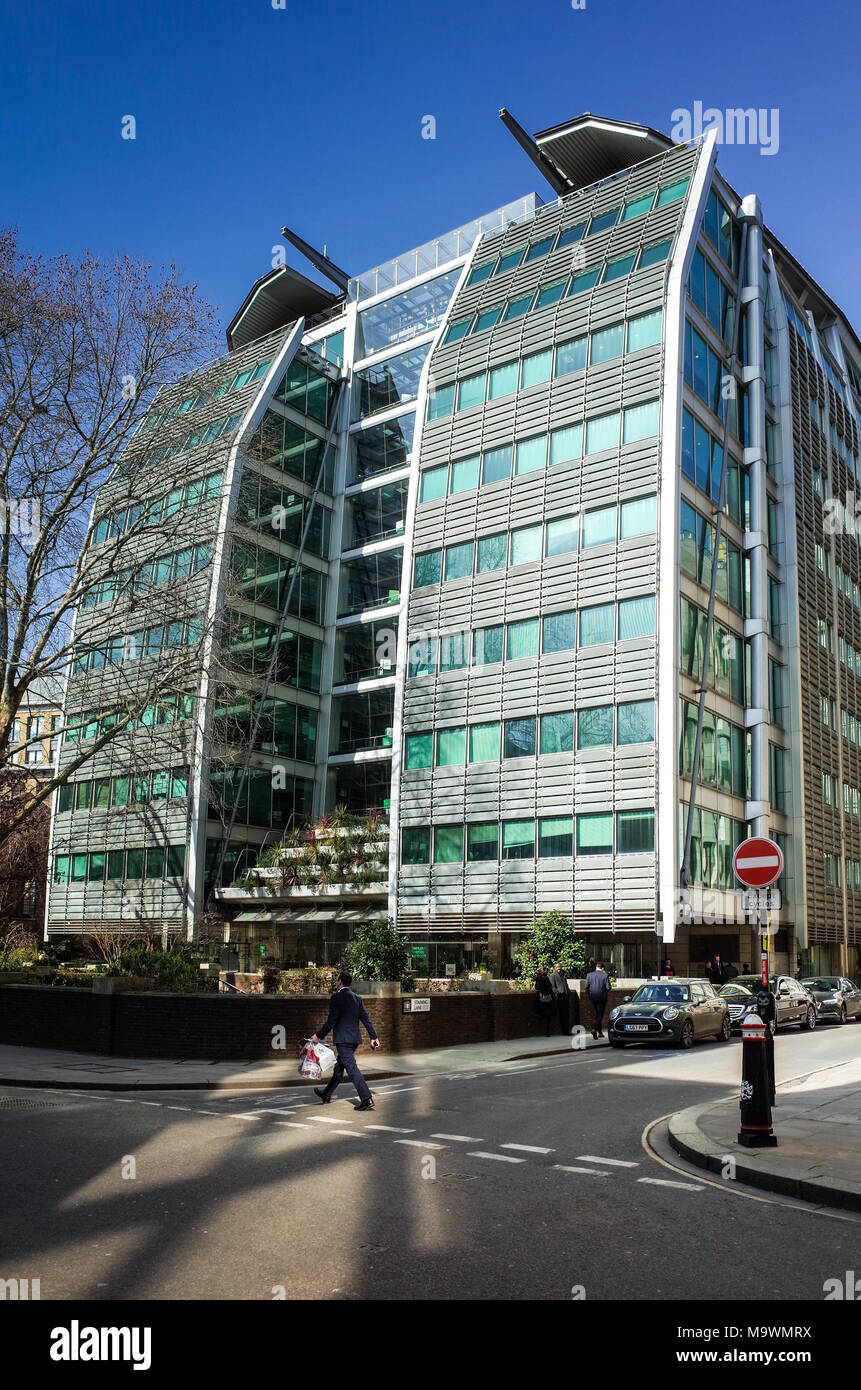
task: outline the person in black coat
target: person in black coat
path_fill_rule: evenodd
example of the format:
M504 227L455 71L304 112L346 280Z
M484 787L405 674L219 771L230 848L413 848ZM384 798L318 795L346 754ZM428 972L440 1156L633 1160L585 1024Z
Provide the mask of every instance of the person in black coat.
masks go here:
M553 992L550 978L544 968L539 968L535 978L535 985L539 1015L546 1023L546 1036L550 1037L551 1025L551 1019L553 1011Z
M549 977L552 991L559 1017L560 1029L563 1035L570 1035L571 1030L570 1017L570 989L567 978L560 962L554 964L553 974Z
M330 1103L332 1094L344 1077L345 1072L356 1088L360 1101L357 1110L367 1110L375 1108L372 1095L355 1059L355 1049L361 1045L360 1022L364 1025L371 1041L372 1050L378 1048L380 1043L372 1023L360 998L350 990L352 975L346 970L338 975L339 986L330 1003L329 1016L325 1023L311 1039L312 1043L320 1042L331 1029L338 1056L331 1079L324 1088L313 1088L323 1103Z

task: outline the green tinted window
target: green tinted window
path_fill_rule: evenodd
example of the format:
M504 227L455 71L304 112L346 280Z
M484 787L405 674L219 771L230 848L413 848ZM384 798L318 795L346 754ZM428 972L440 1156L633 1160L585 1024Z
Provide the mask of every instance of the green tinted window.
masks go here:
M165 875L165 849L161 846L151 846L146 849L146 865L145 878L150 879L163 879Z
M504 724L503 755L505 759L535 756L536 747L536 717L527 717L518 719L506 720Z
M487 628L479 629L473 633L473 664L479 666L497 663L503 661L504 629L501 625Z
M548 349L543 351L531 354L522 360L520 388L524 390L532 386L546 382L550 379L552 370L552 350Z
M511 532L510 541L510 562L512 566L541 560L542 538L542 525L520 528Z
M551 433L549 462L551 466L560 463L580 458L582 454L583 438L583 426L582 423L556 430Z
M483 455L483 466L482 481L484 485L509 478L511 474L512 450L510 444L487 452Z
M588 337L584 335L578 338L559 345L556 350L555 376L559 376L585 369L587 356Z
M518 377L518 363L515 361L494 369L490 373L489 382L488 399L492 400L516 392Z
M88 881L103 881L105 874L105 852L97 852L89 855Z
M643 249L640 254L638 269L646 268L661 263L667 259L671 246L671 241L667 240Z
M417 555L414 564L414 587L419 588L439 583L441 578L441 550L435 550L422 555Z
M656 201L656 207L660 208L669 204L683 197L687 189L689 180L685 178L659 189Z
M613 705L582 709L578 713L578 748L582 749L613 745Z
M455 382L430 392L428 400L428 419L432 420L445 417L451 414L454 408Z
M127 850L126 863L126 877L129 879L139 879L143 878L144 857L144 852L143 848L137 848Z
M445 766L461 766L465 764L466 758L466 730L462 727L441 730L437 731L437 748L436 765L440 767Z
M586 440L585 451L587 455L616 447L619 441L620 418L619 413L613 412L588 420L586 427Z
M469 730L469 763L496 761L500 759L500 722L490 722L472 725Z
M617 818L617 853L645 853L654 851L654 812L649 810L618 813Z
M497 275L505 273L518 266L522 258L523 253L522 249L518 249L501 256L498 262L494 273Z
M106 876L108 880L121 880L124 875L124 852L121 850L108 851L107 860L107 867Z
M425 502L445 497L448 478L448 466L442 466L428 470L422 474L420 501Z
M571 857L573 853L573 817L559 817L557 818L544 818L539 821L539 858Z
M626 204L621 219L622 222L632 220L645 214L651 209L653 198L653 194L650 193Z
M473 568L473 553L474 547L472 542L468 542L455 546L447 547L445 554L445 582L471 576Z
M504 316L504 321L510 321L525 315L529 310L534 296L531 293L509 302L506 308Z
M495 822L471 824L467 826L467 842L468 846L467 857L469 862L494 861L498 860L499 846L499 837L498 826Z
M648 701L623 703L618 706L617 729L617 741L619 745L646 742L653 742L655 737L655 708L654 701Z
M590 289L594 287L597 283L600 271L600 267L596 267L590 270L585 271L575 276L572 281L567 295L572 296Z
M610 603L580 610L580 646L584 647L614 641L614 625L615 607L614 603Z
M653 594L637 598L624 600L619 603L619 640L623 640L653 635L655 628L655 599Z
M620 509L620 539L624 540L646 534L654 533L656 528L656 511L657 499L655 495L650 496L623 503Z
M528 657L537 657L539 647L539 626L537 618L510 624L507 629L507 659L511 660Z
M503 860L518 859L533 859L535 855L535 822L530 820L504 822L502 828L502 856Z
M567 284L567 280L563 280L553 285L546 286L538 294L535 305L536 311L558 302L563 297Z
M576 551L578 542L578 517L563 517L548 522L546 526L545 555L550 556Z
M545 654L570 650L576 646L576 613L572 611L547 616L543 620L543 640L542 649Z
M624 343L624 331L626 325L622 322L592 334L591 341L591 352L590 361L593 366L622 355Z
M612 853L613 835L613 815L602 813L577 816L577 855Z
M402 864L428 864L430 860L430 827L426 826L404 828L402 832Z
M610 543L615 543L617 526L617 509L614 505L613 506L586 511L583 517L582 547L587 548L591 546Z
M59 884L67 884L69 881L70 865L70 855L58 855L55 857L54 872L54 883Z
M432 766L433 743L433 733L425 733L408 735L406 739L406 749L405 766L407 770L413 770L429 768Z
M472 328L472 334L477 333L492 328L498 321L502 310L502 306L496 306L478 314Z
M540 726L540 751L542 755L547 754L573 752L574 713L569 711L545 715L541 717Z
M434 863L458 863L463 861L463 825L449 825L434 827Z
M453 463L451 469L450 494L453 495L477 487L479 481L480 455L475 455L467 458L458 460Z
M637 316L629 320L627 326L627 352L633 352L659 343L661 339L662 327L662 311L658 310L651 313Z
M545 467L547 452L547 435L540 435L527 440L519 441L516 446L515 475L520 475L533 471L539 470Z
M629 274L633 267L635 258L634 254L630 254L609 262L605 267L602 279L602 284L610 283L624 277Z
M458 397L457 410L461 411L483 403L485 398L487 377L485 373L479 373L463 379L458 386Z
M506 564L507 534L503 532L492 536L480 538L477 543L477 556L476 573L480 574L504 568Z
M624 413L624 425L623 442L627 444L657 435L659 426L659 401L656 400L645 404L627 408Z

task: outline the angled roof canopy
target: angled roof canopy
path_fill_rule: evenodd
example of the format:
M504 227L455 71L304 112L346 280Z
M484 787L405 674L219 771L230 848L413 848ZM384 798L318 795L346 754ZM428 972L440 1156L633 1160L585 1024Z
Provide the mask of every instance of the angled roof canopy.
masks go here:
M572 120L536 133L531 142L534 150L528 151L538 167L549 177L543 166L549 162L569 192L588 186L672 148L673 140L647 126L595 116L588 112ZM501 113L509 130L515 123L506 114ZM555 179L549 178L559 192Z
M289 266L284 265L269 272L255 283L227 328L228 349L232 351L258 339L303 316L307 318L336 304L342 296L322 288Z

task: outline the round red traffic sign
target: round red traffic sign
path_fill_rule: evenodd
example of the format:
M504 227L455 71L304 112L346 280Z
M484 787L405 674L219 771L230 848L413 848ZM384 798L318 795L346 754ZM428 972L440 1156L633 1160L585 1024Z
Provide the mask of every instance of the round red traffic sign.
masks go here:
M777 842L765 837L751 837L740 844L735 851L733 857L733 870L737 878L748 888L765 888L776 882L783 872L784 864L783 854Z

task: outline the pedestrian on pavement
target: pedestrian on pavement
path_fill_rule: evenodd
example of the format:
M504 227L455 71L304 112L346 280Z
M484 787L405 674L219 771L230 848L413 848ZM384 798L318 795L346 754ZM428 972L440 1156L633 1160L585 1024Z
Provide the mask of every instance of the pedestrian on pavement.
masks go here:
M704 977L711 982L713 970L714 969L712 959L710 958L706 961L703 973Z
M456 970L456 975L459 977L468 972L468 965L465 956L462 956Z
M546 1022L546 1037L550 1036L551 1021L553 1006L553 992L550 977L542 966L538 971L535 978L535 986L539 1016Z
M719 988L725 981L725 969L721 960L720 955L715 953L712 969L712 974L708 977L715 988Z
M673 963L668 957L664 964L662 974L668 978L673 978L675 973Z
M551 987L559 1017L560 1028L563 1035L570 1035L571 1028L570 1019L570 990L567 978L560 962L554 964L554 970L550 978Z
M748 963L742 964L741 975L746 976L750 974L750 967Z
M593 1038L598 1039L604 1037L603 1028L603 1016L610 990L610 981L604 970L603 962L599 961L595 969L586 976L586 990L594 1009L595 1017L595 1026L593 1030Z
M355 1051L361 1044L360 1022L364 1025L371 1041L371 1048L375 1050L381 1045L362 1001L350 988L353 976L345 970L338 974L338 991L332 996L328 1017L324 1025L311 1039L312 1044L321 1041L331 1029L336 1050L338 1054L332 1077L324 1088L313 1088L323 1103L330 1103L332 1094L343 1079L345 1072L356 1088L360 1103L355 1109L362 1111L373 1109L374 1103L371 1092L356 1062Z

